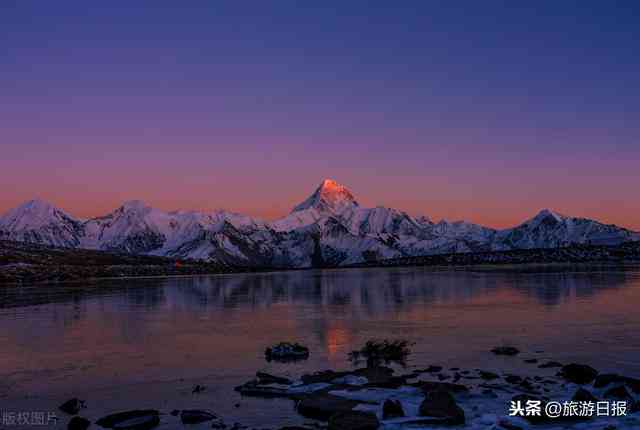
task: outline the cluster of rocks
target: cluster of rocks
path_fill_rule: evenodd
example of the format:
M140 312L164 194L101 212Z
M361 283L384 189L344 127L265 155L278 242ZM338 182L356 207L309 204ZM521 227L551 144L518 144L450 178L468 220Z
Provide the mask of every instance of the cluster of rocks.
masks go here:
M361 430L376 429L429 428L445 426L466 426L474 429L521 430L537 424L556 424L568 426L597 418L551 417L546 415L544 407L548 401L590 401L609 400L625 401L628 406L628 419L619 418L620 428L640 428L640 399L640 380L616 374L600 374L590 366L574 363L564 365L555 361L542 361L534 356L522 360L525 364L536 365L531 370L539 375L520 375L477 369L445 368L433 365L397 376L392 368L382 366L342 372L327 370L301 376L299 381L259 372L254 379L236 388L243 396L260 397L278 397L291 399L297 412L304 417L325 422L329 430ZM507 413L511 401L525 402L529 400L541 401L542 412L539 416L509 417ZM497 347L492 350L493 354L514 357L521 352L513 347Z
M482 369L465 369L432 365L397 374L393 368L384 366L366 367L348 371L326 370L303 375L297 380L258 371L255 378L237 387L236 392L249 397L291 399L295 412L316 424L282 427L278 430L305 430L321 428L329 430L422 429L456 426L473 429L510 430L522 430L538 424L558 424L564 428L601 429L607 427L621 429L640 428L640 379L612 373L601 373L587 365L575 363L566 364L529 357L521 361L532 366L525 376ZM132 410L113 413L97 420L95 424L103 428L122 430L149 430L175 417L184 425L207 423L210 428L235 430L248 428L237 423L230 427L212 411L194 410L174 410L168 414L153 410ZM627 416L608 421L593 417L553 417L545 415L546 402L568 401L597 402L601 400L622 401L628 405ZM61 410L73 416L68 424L68 430L86 430L92 423L78 414L87 407L83 400L72 399L60 406ZM525 402L529 400L540 401L542 413L538 415L515 417L507 416L510 402ZM517 360L520 351L512 347L499 347L492 350L494 354Z
M236 388L242 395L257 397L280 397L292 399L295 403L295 410L304 417L327 422L330 430L377 429L383 420L399 419L403 423L442 425L451 425L464 424L465 420L464 410L456 403L455 395L469 391L464 385L444 382L424 381L408 382L415 374L398 376L394 375L394 369L384 367L362 368L352 371L339 372L328 370L302 376L298 381L258 372L256 378ZM425 397L418 407L419 415L412 418L399 399L406 396ZM385 397L382 402L377 398L381 395Z
M306 347L297 343L286 342L282 342L273 346L269 347L265 350L265 357L267 361L276 361L283 362L303 360L307 359L309 356L309 349Z
M139 409L118 412L104 416L94 423L98 426L106 429L123 430L150 430L161 424L161 415L166 415L157 410L151 409ZM203 410L193 409L191 410L173 410L169 415L173 417L177 417L183 425L189 425L206 423L210 423L210 427L216 429L236 430L247 429L239 423L229 426L217 415L209 411ZM69 421L67 426L68 430L86 430L92 425L91 421L79 415L80 410L86 407L84 402L77 399L71 399L60 406L60 410L70 415L74 415Z

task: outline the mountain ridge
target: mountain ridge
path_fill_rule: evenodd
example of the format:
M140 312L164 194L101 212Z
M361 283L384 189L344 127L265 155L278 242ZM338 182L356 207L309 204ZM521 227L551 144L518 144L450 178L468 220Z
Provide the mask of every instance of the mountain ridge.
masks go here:
M0 239L64 247L204 260L218 263L259 267L286 267L299 268L330 265L350 265L376 260L451 253L465 253L542 248L555 248L577 244L614 245L629 241L640 240L640 233L589 219L566 216L545 208L515 227L496 229L464 221L434 223L427 217L413 217L401 210L379 206L374 208L363 208L348 188L330 179L325 179L310 196L299 204L286 216L271 222L222 210L209 213L194 211L165 211L151 207L140 200L129 200L108 214L83 221L40 199L31 200L9 211L0 218Z

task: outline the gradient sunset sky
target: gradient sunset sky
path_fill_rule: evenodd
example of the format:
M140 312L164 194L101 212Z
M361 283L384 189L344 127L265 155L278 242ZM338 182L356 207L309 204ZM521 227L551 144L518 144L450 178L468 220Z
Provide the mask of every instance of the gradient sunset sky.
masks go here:
M279 217L309 195L324 178L332 178L349 187L363 205L394 207L435 219L463 219L496 227L514 226L545 207L570 215L588 217L640 230L640 2L543 1L523 2L471 1L362 2L228 1L51 1L9 0L0 2L0 213L36 196L49 201L79 217L104 215L128 199L141 199L161 209L226 209L267 218Z

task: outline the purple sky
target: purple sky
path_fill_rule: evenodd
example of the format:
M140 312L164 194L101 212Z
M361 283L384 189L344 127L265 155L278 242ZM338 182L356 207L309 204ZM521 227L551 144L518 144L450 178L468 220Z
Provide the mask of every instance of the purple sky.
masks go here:
M234 4L196 1L185 7L172 2L110 2L97 6L78 1L47 3L24 0L0 5L0 187L0 212L37 195L79 216L103 215L127 199L138 198L160 208L228 209L269 218L280 216L311 193L323 178L332 178L348 186L363 205L385 205L438 219L465 219L497 227L515 225L545 207L570 215L590 217L640 230L639 170L640 160L640 11L633 2L611 5L600 2L563 3L540 1L525 9L491 1L460 3L419 2L392 9L389 2L322 2L323 7L301 8L294 2Z

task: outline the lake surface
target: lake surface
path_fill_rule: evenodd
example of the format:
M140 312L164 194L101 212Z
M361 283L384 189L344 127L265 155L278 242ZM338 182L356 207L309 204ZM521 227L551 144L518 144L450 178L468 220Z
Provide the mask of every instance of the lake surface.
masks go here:
M640 267L588 269L583 267L552 271L542 268L527 270L434 271L419 268L322 270L161 279L102 281L86 285L15 287L0 290L0 410L55 410L61 402L75 396L88 400L87 416L94 419L112 410L151 407L163 410L203 407L219 413L229 422L267 426L301 423L288 400L242 399L232 388L250 379L259 370L295 377L314 370L352 368L346 354L372 338L406 338L415 343L408 367L425 367L430 364L523 373L537 368L522 363L525 358L553 359L562 362L575 361L592 365L602 371L613 371L639 377L640 369ZM265 347L283 340L300 341L312 350L308 361L289 364L266 363L263 353ZM519 357L497 357L487 351L498 345L514 345L523 351ZM202 394L191 394L195 383L208 387Z

